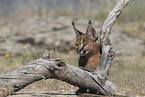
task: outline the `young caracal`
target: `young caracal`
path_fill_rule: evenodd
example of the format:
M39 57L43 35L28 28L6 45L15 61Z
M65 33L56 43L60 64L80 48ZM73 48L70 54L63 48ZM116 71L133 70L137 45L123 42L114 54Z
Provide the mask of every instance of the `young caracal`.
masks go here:
M86 32L86 34L85 34L81 32L77 29L76 28L74 22L72 22L73 28L76 34L76 40L75 44L77 53L80 55L79 62L79 67L86 70L90 71L94 71L97 67L99 65L100 59L100 47L98 43L95 41L99 40L96 38L98 38L95 30L92 26L91 20L90 22L89 20L88 26ZM84 87L79 87L79 88L76 92L77 95L83 93L87 93L87 89L83 88ZM94 93L96 94L97 92L93 90L89 90L89 93Z
M100 49L99 44L95 41L99 40L96 38L98 38L95 30L92 26L92 22L89 20L88 26L86 32L86 34L83 33L78 30L75 26L74 22L72 21L73 28L75 32L76 36L76 40L75 44L77 53L80 55L79 63L79 67L89 71L94 71L97 67L100 61Z

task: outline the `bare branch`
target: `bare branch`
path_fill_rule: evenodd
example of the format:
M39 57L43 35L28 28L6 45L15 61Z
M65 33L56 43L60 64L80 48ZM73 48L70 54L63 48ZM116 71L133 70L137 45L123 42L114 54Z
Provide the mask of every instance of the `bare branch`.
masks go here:
M116 20L119 16L125 7L126 7L129 2L129 0L119 0L115 7L114 8L109 14L102 27L101 32L100 30L99 40L102 51L102 54L100 62L98 67L95 72L95 73L99 74L99 77L105 80L107 79L109 73L109 69L110 71L112 61L115 56L115 53L113 49L112 48L110 41L109 36L111 33L111 31L112 27Z

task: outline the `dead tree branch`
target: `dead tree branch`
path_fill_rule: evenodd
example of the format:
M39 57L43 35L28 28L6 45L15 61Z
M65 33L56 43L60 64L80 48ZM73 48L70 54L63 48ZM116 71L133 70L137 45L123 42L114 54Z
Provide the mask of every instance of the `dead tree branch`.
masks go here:
M117 18L125 7L128 4L129 0L119 0L117 4L113 10L111 11L103 25L100 34L99 41L100 39L100 44L102 49L102 53L101 60L98 67L95 72L91 73L74 66L65 63L60 59L50 59L49 56L49 52L47 51L44 53L43 58L38 59L25 65L20 67L13 71L5 74L1 74L0 77L0 96L6 96L11 94L22 89L28 85L39 80L53 78L60 79L58 80L64 81L71 84L75 86L82 87L87 89L94 90L98 91L99 94L108 95L110 96L115 94L116 92L116 86L114 85L110 82L106 80L111 66L111 63L115 55L115 53L112 48L111 45L110 41L109 36L111 33L111 29L113 24L116 20Z
M108 77L111 66L112 61L115 56L115 54L114 50L113 50L111 45L109 36L111 33L111 31L112 27L116 20L119 16L123 10L127 5L129 2L129 0L119 0L115 7L114 8L109 14L107 18L104 23L100 32L99 38L100 46L102 50L102 54L100 62L98 67L95 72L96 74L100 74L98 76L102 79L107 80L107 76Z
M97 75L93 75L92 73L88 72L74 66L66 64L60 59L38 59L33 62L29 63L24 66L22 66L15 70L11 72L5 74L1 74L0 77L0 82L1 90L0 92L3 92L3 94L7 94L10 93L10 94L24 88L26 86L36 81L44 79L55 78L69 83L75 86L79 86L93 90L98 90L100 94L111 95L115 93L116 92L115 88L114 90L111 88L116 86L112 86L112 84L108 81L107 81L104 86L103 88L101 84L101 79L99 79L98 80ZM6 91L2 90L2 89L8 90L9 88L9 91ZM106 90L105 88L106 86Z

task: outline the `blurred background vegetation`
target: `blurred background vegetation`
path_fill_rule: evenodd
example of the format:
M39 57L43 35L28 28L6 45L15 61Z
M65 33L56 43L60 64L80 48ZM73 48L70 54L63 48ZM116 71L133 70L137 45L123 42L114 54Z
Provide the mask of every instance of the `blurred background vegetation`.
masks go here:
M53 58L60 57L66 62L75 66L77 66L79 56L75 52L74 46L75 36L72 29L71 24L72 19L78 20L77 24L80 29L84 31L84 30L89 19L93 20L97 31L99 30L102 25L108 14L114 7L118 0L0 0L0 63L1 67L0 69L0 73L6 73L11 71L36 59L41 57L46 48L49 49ZM118 19L113 27L112 36L112 43L113 47L117 53L112 65L109 78L110 81L116 84L117 88L117 95L138 96L145 96L145 76L142 75L145 73L145 48L144 50L145 44L145 0L130 0L130 2ZM26 89L31 89L54 90L70 90L75 91L77 88L70 85L56 80L49 80L45 81L43 80L28 86ZM12 54L16 52L19 54ZM56 41L54 44L52 41ZM60 38L65 36L65 38ZM52 43L47 43L51 41ZM35 51L36 47L38 49ZM20 54L19 52L24 52ZM74 34L67 34L72 33Z
M91 19L103 22L107 16L108 14L112 9L114 7L118 0L12 0L0 0L0 18L7 21L7 19L11 18L12 19L19 19L26 18L30 17L41 18L45 19L49 17L55 17L62 16L76 18L84 18ZM136 23L135 27L129 27L127 30L124 26L124 29L132 35L136 37L138 37L144 40L145 40L144 34L141 29L142 29L142 26L144 30L145 25L144 20L145 22L145 10L144 12L145 6L145 1L143 0L131 0L131 1L127 7L128 8L125 8L123 12L117 21L116 25L117 24L123 26L124 23L133 22L131 23L136 22ZM138 35L137 35L136 30L140 31L142 33Z
M18 18L35 17L43 18L47 18L51 16L55 17L59 16L63 16L81 18L90 18L98 20L104 20L107 15L106 12L107 12L111 11L114 6L117 2L119 0L12 0L0 0L0 17L12 18L13 17L17 16ZM145 21L145 11L144 13L145 5L145 1L143 0L131 0L131 1L128 6L124 11L118 21L119 23L121 22L138 21Z

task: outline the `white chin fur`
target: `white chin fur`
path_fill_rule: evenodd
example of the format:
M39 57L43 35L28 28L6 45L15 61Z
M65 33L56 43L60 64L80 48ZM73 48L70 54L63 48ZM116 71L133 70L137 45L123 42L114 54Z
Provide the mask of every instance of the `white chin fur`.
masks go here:
M80 56L84 56L88 54L88 52L84 53L86 54L80 53Z

